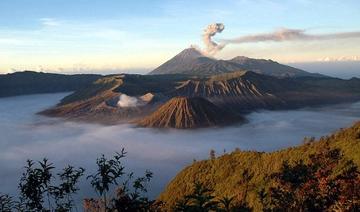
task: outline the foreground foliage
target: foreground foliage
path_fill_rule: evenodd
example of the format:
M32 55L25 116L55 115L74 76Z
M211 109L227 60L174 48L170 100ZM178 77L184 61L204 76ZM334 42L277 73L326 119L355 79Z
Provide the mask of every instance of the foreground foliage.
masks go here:
M276 183L267 192L263 190L259 193L264 207L263 211L279 211L285 208L292 211L355 211L360 209L360 174L356 165L350 160L344 161L344 164L340 164L343 157L339 149L325 149L324 151L310 156L309 164L305 164L303 160L298 161L291 165L286 161L281 168L280 172L273 174Z

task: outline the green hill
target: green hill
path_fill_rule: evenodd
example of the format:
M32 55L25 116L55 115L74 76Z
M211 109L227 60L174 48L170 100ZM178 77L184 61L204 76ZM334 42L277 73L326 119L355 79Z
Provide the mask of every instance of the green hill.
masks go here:
M168 208L172 207L186 195L191 193L195 182L203 184L207 186L214 191L213 195L219 197L235 197L235 201L241 202L244 198L246 203L256 211L262 211L262 205L259 197L259 193L262 189L266 189L273 185L274 181L270 176L280 170L284 161L289 161L291 165L300 160L308 161L310 155L320 152L328 147L332 149L339 148L344 155L344 161L350 159L358 166L360 165L360 121L353 126L347 129L342 129L335 133L329 136L323 137L317 141L310 139L304 139L304 144L297 147L293 147L269 153L250 151L236 151L232 153L223 155L217 158L196 162L182 170L170 183L165 190L159 197L159 200L166 202Z

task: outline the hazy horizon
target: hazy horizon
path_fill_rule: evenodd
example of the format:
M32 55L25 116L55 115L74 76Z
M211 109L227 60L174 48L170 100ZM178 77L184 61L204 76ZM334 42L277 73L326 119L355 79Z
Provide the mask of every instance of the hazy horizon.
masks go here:
M318 73L334 77L345 79L349 79L353 77L360 78L360 61L313 61L315 62L288 63L284 63L284 64L307 71L313 73ZM116 74L126 73L131 74L146 74L153 70L155 68L143 69L133 69L115 70L117 69L83 70L72 71L70 70L66 71L52 70L13 70L10 72L4 73L0 73L1 74L6 74L25 71L31 71L48 73L67 74L99 74L103 75Z

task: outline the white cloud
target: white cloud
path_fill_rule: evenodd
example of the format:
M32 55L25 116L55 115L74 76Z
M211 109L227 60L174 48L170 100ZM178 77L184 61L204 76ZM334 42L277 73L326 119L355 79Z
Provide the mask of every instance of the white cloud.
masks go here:
M61 22L55 19L51 18L43 18L41 19L40 20L41 24L45 27L53 27L61 25Z
M321 62L325 62L342 61L360 61L360 56L342 56L340 57L328 57L318 58L317 61Z

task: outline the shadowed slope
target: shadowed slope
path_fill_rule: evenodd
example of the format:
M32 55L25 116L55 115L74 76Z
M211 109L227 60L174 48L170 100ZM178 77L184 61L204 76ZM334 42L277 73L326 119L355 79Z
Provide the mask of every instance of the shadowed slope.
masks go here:
M84 88L91 85L91 83L102 77L101 75L89 74L78 74L72 75L49 73L38 72L30 71L24 71L8 74L0 74L0 97L8 97L12 96L45 93L66 92L73 91Z
M242 119L235 114L230 114L208 101L202 98L196 97L192 98L182 97L175 97L170 100L153 113L142 120L138 122L139 126L147 127L166 128L178 128L182 129L191 128L195 128L213 126L223 125L232 122L241 120Z

